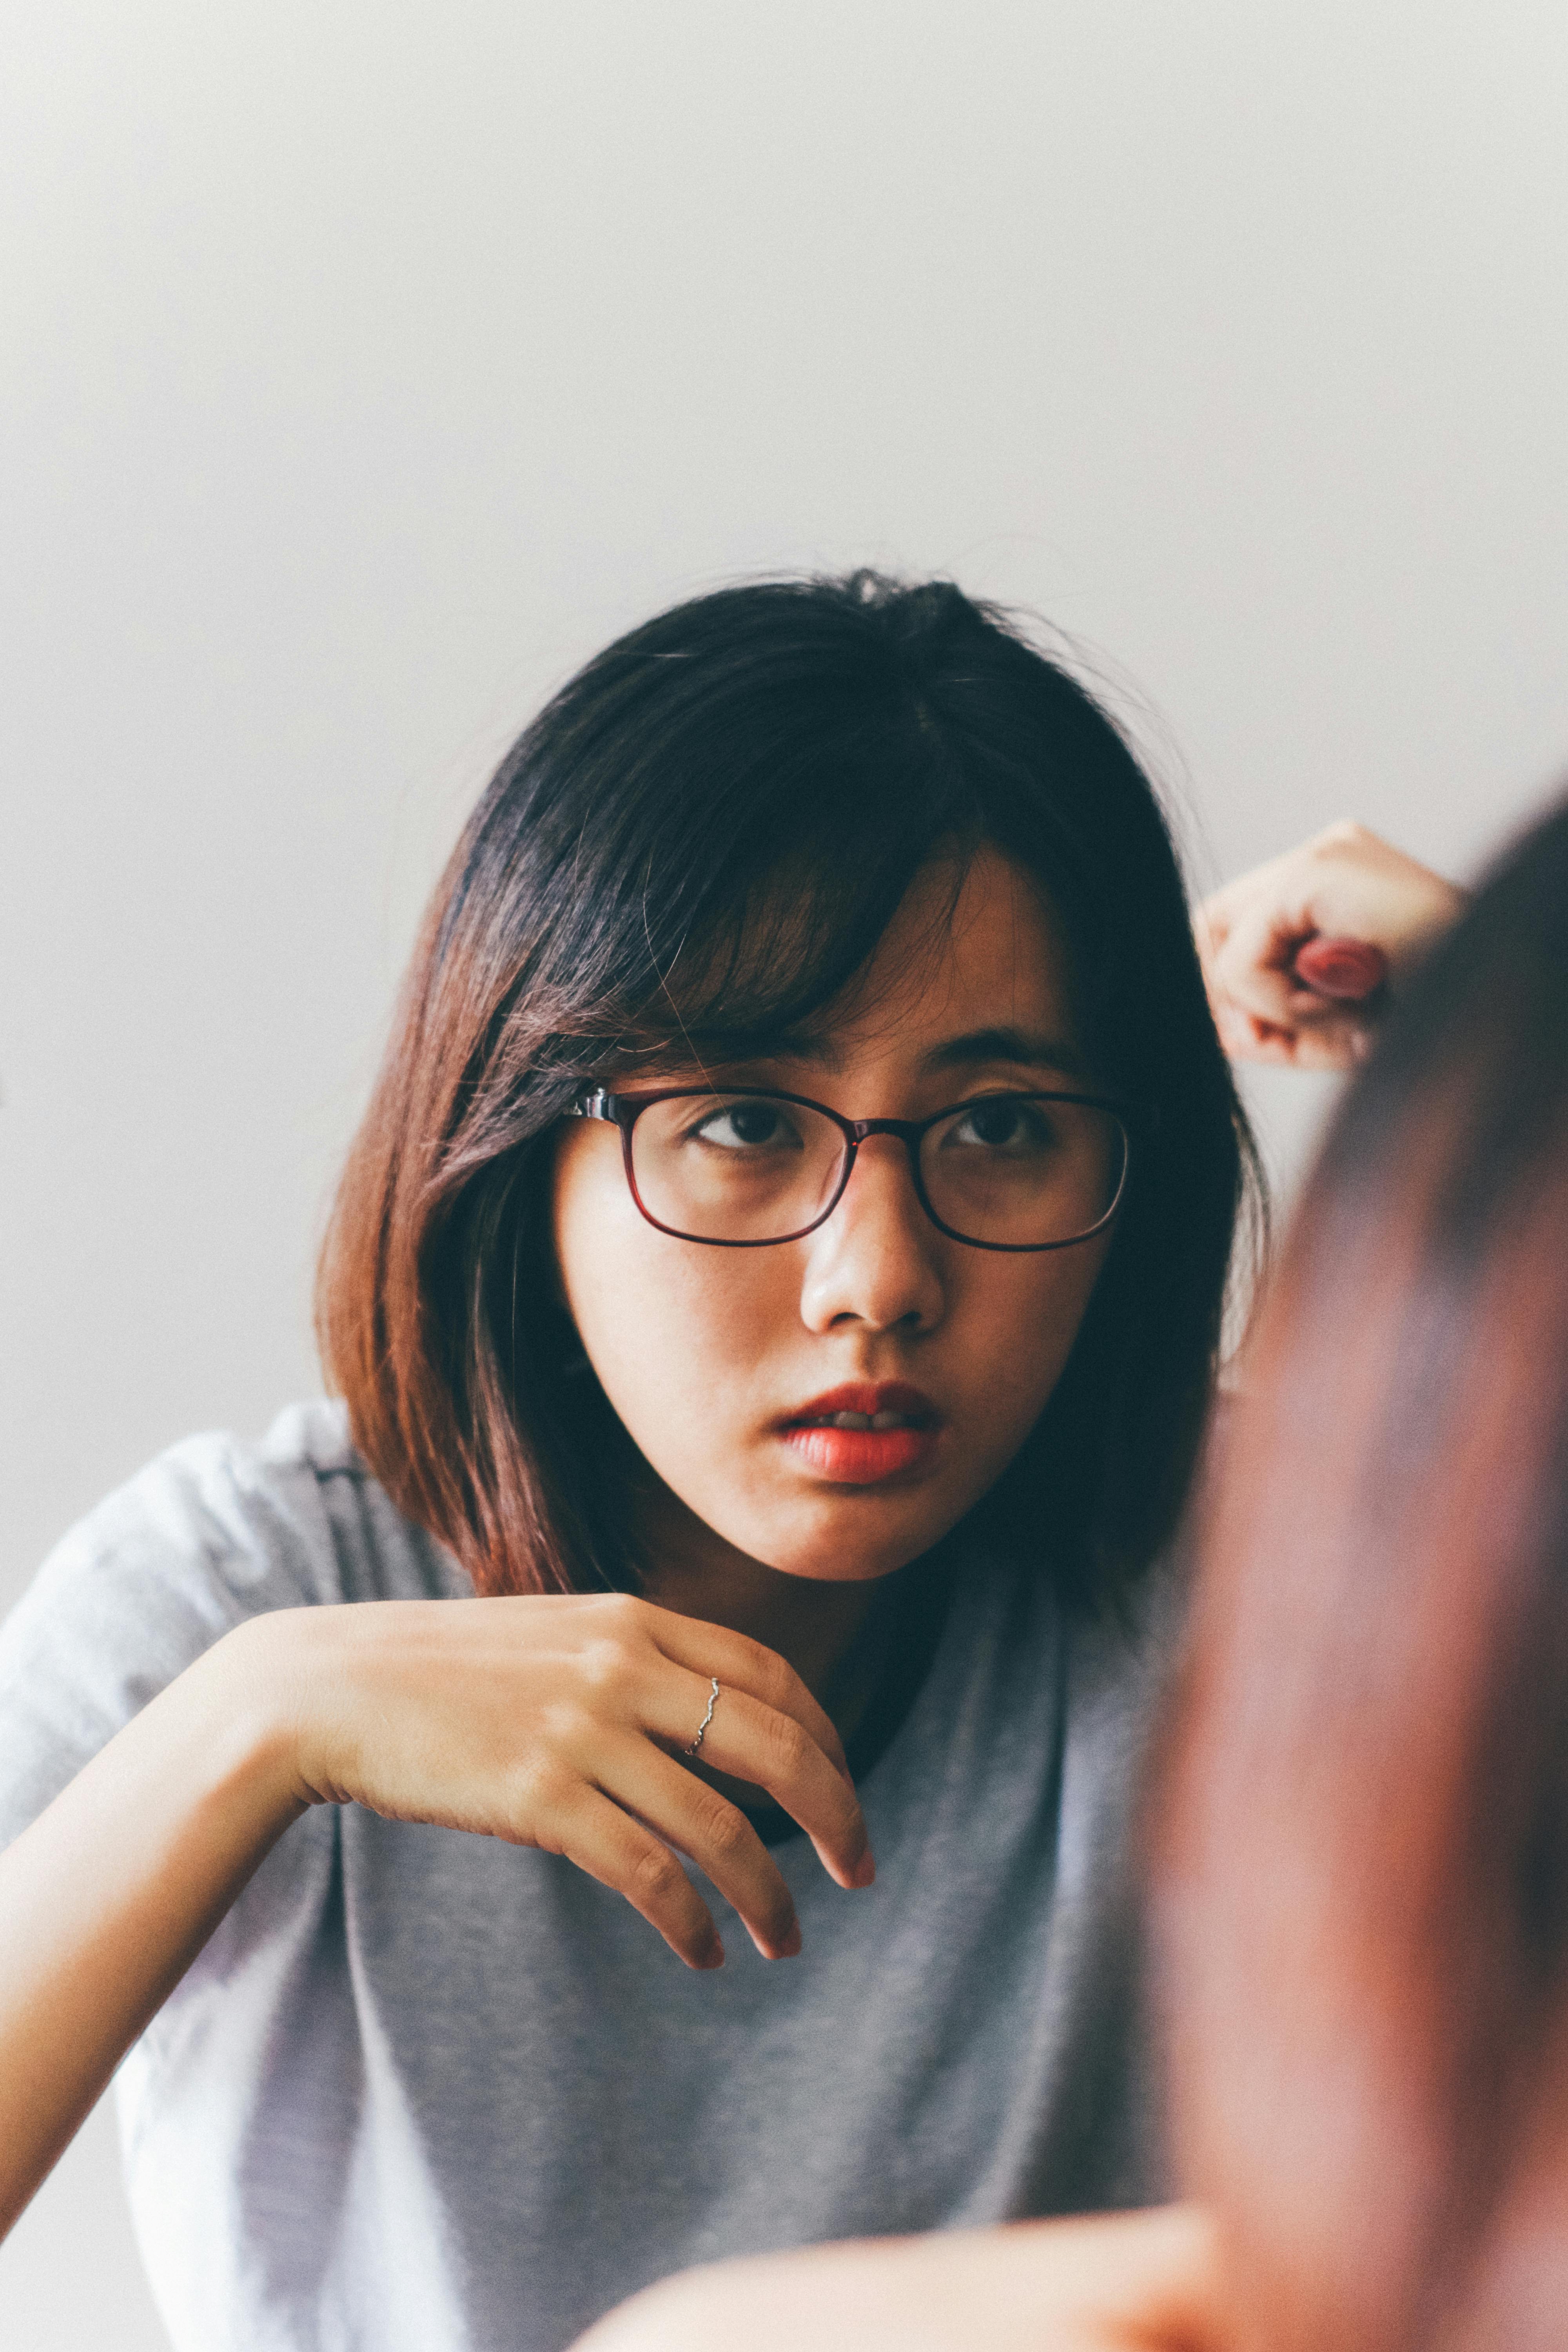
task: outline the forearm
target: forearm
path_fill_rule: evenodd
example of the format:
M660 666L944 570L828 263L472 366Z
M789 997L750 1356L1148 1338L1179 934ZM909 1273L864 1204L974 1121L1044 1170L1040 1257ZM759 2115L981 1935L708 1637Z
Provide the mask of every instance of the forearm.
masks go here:
M578 2352L682 2352L694 2344L744 2340L751 2352L795 2352L807 2343L825 2352L1229 2352L1231 2339L1216 2231L1207 2212L1190 2205L1098 2217L1026 2223L893 2241L867 2241L725 2263L671 2278L615 2310L579 2340Z
M257 1866L307 1801L293 1772L284 1719L270 1700L269 1645L258 1627L229 1636L159 1696L92 1760L0 1858L0 2235L17 2217L97 2099L120 2059L173 1989Z

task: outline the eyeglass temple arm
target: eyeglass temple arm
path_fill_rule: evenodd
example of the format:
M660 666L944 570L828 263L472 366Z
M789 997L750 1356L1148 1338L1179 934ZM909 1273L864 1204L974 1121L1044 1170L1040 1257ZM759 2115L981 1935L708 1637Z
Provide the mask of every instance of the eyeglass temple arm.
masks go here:
M564 1115L602 1120L615 1124L618 1124L613 1106L614 1098L606 1089L595 1088L579 1096Z

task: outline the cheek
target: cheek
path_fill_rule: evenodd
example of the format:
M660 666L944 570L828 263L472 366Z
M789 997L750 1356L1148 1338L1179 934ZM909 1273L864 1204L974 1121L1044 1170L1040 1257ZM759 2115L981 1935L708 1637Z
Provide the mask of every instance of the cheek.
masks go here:
M798 1271L786 1264L791 1253L708 1250L660 1234L641 1217L630 1197L617 1160L602 1154L558 1168L553 1208L556 1258L565 1298L588 1359L616 1411L641 1449L662 1470L672 1455L705 1450L743 1411L771 1336L798 1322Z
M980 1271L970 1303L965 1387L978 1411L983 1430L982 1451L1003 1460L1010 1457L1045 1406L1065 1366L1081 1326L1109 1244L1103 1242L1026 1261L992 1260Z

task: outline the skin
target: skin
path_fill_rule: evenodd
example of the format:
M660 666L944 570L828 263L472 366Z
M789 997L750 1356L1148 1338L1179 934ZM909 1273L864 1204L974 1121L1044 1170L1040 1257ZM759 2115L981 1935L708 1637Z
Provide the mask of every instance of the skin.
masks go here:
M751 2352L797 2352L801 2346L868 2352L1224 2352L1236 2339L1227 2317L1223 2259L1212 2219L1198 2207L1188 2205L1084 2220L1030 2222L913 2239L861 2242L717 2264L668 2279L630 2300L579 2338L579 2352L687 2352L690 2346L743 2342Z

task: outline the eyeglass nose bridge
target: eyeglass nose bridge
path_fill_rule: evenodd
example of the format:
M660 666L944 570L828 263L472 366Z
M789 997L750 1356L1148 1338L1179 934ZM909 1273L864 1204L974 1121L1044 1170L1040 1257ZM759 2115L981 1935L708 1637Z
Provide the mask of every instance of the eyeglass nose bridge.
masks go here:
M897 1135L912 1151L916 1147L922 1131L922 1123L888 1118L876 1118L862 1120L841 1118L837 1122L845 1132L851 1150L872 1135L885 1133Z
M845 1139L844 1159L831 1200L808 1230L816 1231L836 1213L845 1195L856 1166L860 1145L872 1136L886 1134L895 1136L905 1146L910 1174L918 1202L929 1221L938 1223L924 1191L920 1164L920 1147L928 1123L889 1118L853 1119L829 1112Z

